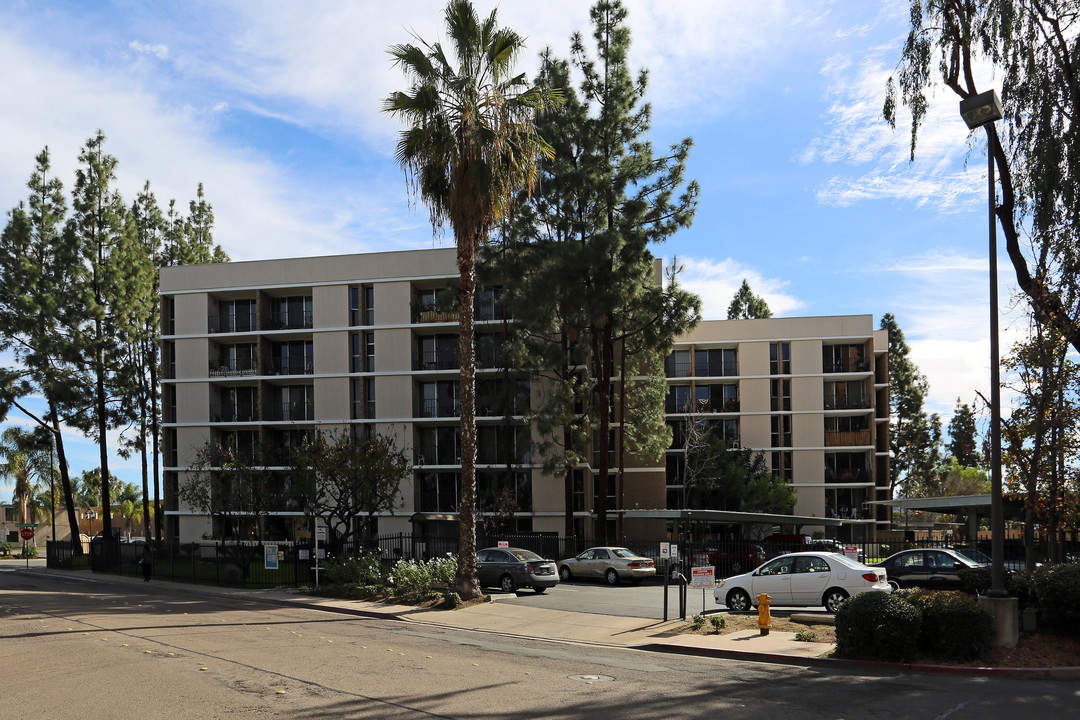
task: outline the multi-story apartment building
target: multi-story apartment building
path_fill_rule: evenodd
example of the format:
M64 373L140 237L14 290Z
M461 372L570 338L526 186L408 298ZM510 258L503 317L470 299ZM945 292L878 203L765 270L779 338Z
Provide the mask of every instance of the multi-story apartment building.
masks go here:
M307 537L309 522L288 491L291 455L316 429L362 432L369 428L393 437L413 461L413 473L403 484L394 512L379 516L378 532L411 532L429 536L455 536L460 467L456 315L445 300L456 273L455 251L444 249L230 263L166 268L162 270L164 479L167 537L185 542L243 531L243 527L224 527L182 503L178 489L186 480L202 447L227 447L242 459L269 470L279 484L281 503L270 514L263 532L282 540ZM678 343L667 361L669 419L677 437L663 462L626 462L610 483L608 501L615 533L640 537L663 535L663 520L622 518L621 509L679 509L681 496L681 429L688 417L711 422L715 431L769 455L775 472L789 480L798 491L797 515L843 518L840 537L861 539L887 518L869 509L888 492L888 422L886 340L867 316L705 322ZM499 355L509 322L499 304L499 288L485 288L477 296L477 353L478 495L483 509L508 496L514 507L512 530L560 534L564 530L566 497L572 495L575 534L592 535L595 460L574 470L570 494L563 479L547 473L533 451L539 437L527 418L541 381L506 371Z

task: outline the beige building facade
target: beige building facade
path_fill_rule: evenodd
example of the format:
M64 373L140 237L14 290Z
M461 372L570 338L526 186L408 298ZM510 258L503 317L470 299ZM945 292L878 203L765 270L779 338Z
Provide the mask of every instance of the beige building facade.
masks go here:
M418 533L431 537L456 535L459 459L456 322L448 287L457 275L455 250L441 249L242 262L166 268L161 273L163 332L163 440L166 537L185 543L246 531L240 524L227 528L182 502L179 487L189 480L201 448L224 447L274 475L281 501L269 514L263 532L272 540L302 540L310 533L302 501L288 494L291 455L315 430L364 432L369 429L392 436L414 463L393 510L378 517L378 533ZM798 515L843 518L842 526L828 530L844 539L869 539L889 518L871 502L888 496L888 396L887 339L869 315L704 322L678 342L667 360L667 413L676 437L662 462L625 464L608 493L614 532L627 537L660 537L675 530L658 520L622 518L619 510L680 508L684 470L679 432L688 420L703 420L741 446L765 452L775 471L796 487ZM508 323L499 304L499 288L486 288L477 297L478 499L486 512L508 501L514 509L506 531L564 533L567 483L543 470L528 417L539 390L539 380L507 373L499 358ZM573 474L574 534L593 533L593 468L586 462Z

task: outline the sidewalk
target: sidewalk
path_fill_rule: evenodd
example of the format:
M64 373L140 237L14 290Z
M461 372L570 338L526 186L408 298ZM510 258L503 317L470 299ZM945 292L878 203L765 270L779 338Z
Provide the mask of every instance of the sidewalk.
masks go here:
M900 664L843 660L823 657L834 649L833 643L797 642L793 632L772 632L764 636L754 630L715 635L679 634L676 629L687 624L681 620L666 621L536 608L493 601L449 611L386 603L318 597L293 589L256 589L228 588L156 581L153 586L207 597L241 597L286 606L495 634L519 638L628 648L651 651L839 669L893 671L904 669L921 672L991 676L1003 675L1068 679L1080 679L1080 667L1060 668L1006 668ZM32 568L22 572L41 573L93 582L144 584L140 578L95 574L88 571L67 571Z

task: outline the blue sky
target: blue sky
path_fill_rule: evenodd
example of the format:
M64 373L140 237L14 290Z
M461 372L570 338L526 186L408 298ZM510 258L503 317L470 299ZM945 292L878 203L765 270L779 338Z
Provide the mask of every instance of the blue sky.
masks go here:
M702 185L701 203L693 226L654 251L685 266L682 282L703 296L705 318L718 320L744 277L780 317L831 314L895 314L931 387L928 408L948 418L958 396L969 403L988 388L987 237L984 138L967 134L952 93L940 90L931 102L915 163L908 162L908 128L903 122L893 132L880 116L886 80L895 68L907 30L908 0L669 0L629 2L633 66L649 68L654 142L660 148L690 135L695 143L687 173ZM406 84L384 51L392 43L441 36L441 1L378 2L37 2L0 4L0 95L6 99L0 122L0 208L8 210L24 197L35 154L48 144L56 170L69 190L80 145L99 127L110 138L106 149L118 158L119 187L129 202L148 178L163 206L172 197L184 208L201 181L217 216L215 238L235 260L419 248L451 242L433 237L424 208L411 208L402 174L393 158L397 122L379 112L381 98ZM589 37L588 4L580 0L512 1L499 6L499 20L529 38L519 66L532 75L544 46L565 57L573 31ZM74 473L98 466L96 448L73 432L67 436ZM111 452L111 468L126 482L139 479L137 459L123 460ZM1016 289L1005 255L1000 263L1003 308ZM1008 318L1003 323L1003 348L1020 328ZM485 15L495 3L473 0Z

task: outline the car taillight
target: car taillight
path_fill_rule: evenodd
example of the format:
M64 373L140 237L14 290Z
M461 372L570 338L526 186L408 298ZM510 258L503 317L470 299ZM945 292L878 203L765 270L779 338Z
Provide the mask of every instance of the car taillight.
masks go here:
M628 563L628 567L631 568L635 568L642 567L642 563L640 563L636 561L633 561Z
M877 583L879 578L876 573L865 573L861 575L865 580L871 583Z

